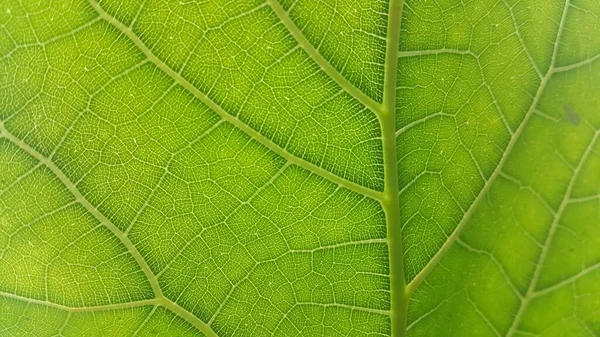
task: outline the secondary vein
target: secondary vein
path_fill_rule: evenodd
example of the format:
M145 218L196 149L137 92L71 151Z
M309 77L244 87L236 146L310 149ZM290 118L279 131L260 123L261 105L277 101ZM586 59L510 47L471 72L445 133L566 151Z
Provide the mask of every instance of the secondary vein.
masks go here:
M208 337L218 337L212 330L209 325L203 322L199 319L164 296L158 283L158 279L153 273L145 260L135 246L123 232L92 205L82 194L70 180L53 162L12 134L0 122L0 136L7 139L38 160L52 171L66 188L70 191L77 201L101 223L107 227L125 246L132 255L144 273L150 284L154 293L155 298L137 302L132 302L127 304L98 307L96 311L106 309L114 309L121 306L126 307L138 306L135 303L142 305L151 304L162 305L188 321ZM29 299L29 302L43 304L65 310L76 311L87 311L83 309L75 309L44 301ZM10 296L4 293L5 298ZM12 298L17 298L17 295L13 295Z
M152 305L157 305L158 301L155 299L144 300L122 303L85 307L72 307L48 301L35 299L4 292L0 292L0 297L9 298L33 304L42 305L73 313L84 312L93 312L131 308Z
M99 15L103 19L123 33L150 61L169 76L177 83L190 92L219 115L224 120L230 123L256 141L290 162L343 187L376 200L381 200L382 196L381 192L371 189L334 174L306 160L296 156L286 150L227 112L211 99L156 56L132 30L114 17L106 12L93 0L88 0L90 4Z
M512 135L510 140L496 168L463 217L458 225L439 250L415 278L408 284L408 291L411 295L440 261L453 245L460 235L468 223L480 202L484 199L496 179L501 173L512 151L532 116L548 82L555 72L555 67L558 50L558 46L564 25L564 21L569 4L567 0L559 28L557 33L556 40L549 69L541 80L540 84L532 102L523 120L517 129Z
M562 215L567 206L574 186L577 178L583 166L596 143L600 135L600 131L596 131L592 139L590 144L582 156L569 181L567 189L557 212L554 216L550 229L537 262L534 274L531 280L526 294L519 307L518 313L514 318L510 328L507 334L507 337L512 336L516 331L520 321L531 299L535 297L535 293L540 274L547 257L548 250L552 243Z
M143 257L134 245L124 233L115 225L92 205L79 190L76 186L53 161L43 155L18 138L8 131L2 123L0 123L0 135L16 145L50 169L54 174L75 198L75 200L79 203L102 224L107 228L119 239L132 255L144 273L148 280L156 297L163 297L162 292L155 276Z
M323 71L347 92L377 115L380 114L381 105L352 84L332 66L310 42L304 35L300 29L288 15L285 9L281 6L277 0L267 0L267 2L272 8L286 28L302 48L306 51L313 61L319 65Z
M415 277L408 285L408 291L411 295L416 289L439 262L442 258L453 245L460 235L468 223L480 202L484 199L497 177L501 175L502 170L525 127L528 123L539 100L549 77L548 74L543 80L528 111L520 125L512 136L496 168L483 187L453 232L448 237L443 245L427 264Z

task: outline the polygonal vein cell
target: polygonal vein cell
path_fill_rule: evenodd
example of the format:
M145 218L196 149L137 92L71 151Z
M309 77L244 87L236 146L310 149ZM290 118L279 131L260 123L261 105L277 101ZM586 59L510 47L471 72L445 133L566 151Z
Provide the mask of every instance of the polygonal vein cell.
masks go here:
M90 205L114 225L119 238L126 238L149 266L151 279L156 273L162 293L181 307L213 326L214 330L223 335L258 333L287 334L298 329L310 333L323 330L328 334L362 334L376 330L385 335L389 335L389 288L385 220L379 202L324 179L285 157L280 157L266 146L216 114L192 91L167 72L148 61L148 57L111 26L93 18L68 34L63 31L58 39L44 38L44 44L16 48L6 69L15 81L2 82L13 96L2 96L13 105L2 118L6 133L16 143L23 141L60 172ZM328 123L345 136L359 141L355 146L356 156L372 156L372 150L363 151L361 146L378 140L363 139L365 123L375 128L377 122L371 113L360 107L338 88L325 100L312 100L316 110L344 109L349 115L322 115L321 125ZM107 314L97 312L97 320L110 325L109 311L121 318L127 312L144 314L130 321L139 334L157 321L161 307L149 306L122 308L106 306ZM30 91L20 91L30 79L21 77L21 62L28 62L30 56L43 61L31 68L33 74L42 73L48 81ZM121 286L120 297L105 291L75 291L72 295L96 294L133 304L153 297L149 286L145 298L135 298L135 291ZM59 304L60 300L31 295L20 282L6 284L9 293ZM328 153L343 153L348 142L333 134L324 140ZM63 319L61 331L69 331L83 315L74 312ZM138 284L149 284L136 264L136 273L113 268L115 278L120 274L141 276ZM314 318L304 319L305 315L330 317L332 323L315 325ZM101 303L81 301L65 307L100 307ZM101 242L109 247L120 242L98 224L109 236ZM258 290L255 285L264 284L264 275L270 275L269 287ZM16 297L6 301L13 307L20 300ZM21 195L15 202L29 201L29 196ZM43 217L55 215L52 209L43 211ZM34 133L28 127L31 119L35 121ZM103 237L92 232L91 236L99 241ZM315 153L314 148L305 148L306 154ZM89 255L81 253L80 259L90 259ZM124 334L129 328L117 325ZM58 296L51 286L50 296ZM326 81L317 87L333 85ZM61 76L73 69L72 76ZM270 315L255 314L257 309ZM297 128L306 128L299 120ZM357 160L345 160L354 166ZM239 312L251 314L250 319Z
M2 274L1 291L73 307L105 305L147 299L153 296L151 288L144 274L129 251L112 233L81 205L56 177L53 172L10 142L3 137L0 142L0 156L6 160L1 160L3 172L10 166L17 167L12 169L13 175L2 181L4 186L0 195L0 213L2 224L2 252L0 263Z
M271 8L260 4L243 4L232 11L237 15L204 22L201 26L185 24L186 16L199 12L183 8L173 9L180 15L174 15L164 22L157 22L153 16L167 9L167 3L157 3L142 8L133 26L128 28L118 20L119 12L107 13L98 5L93 5L107 21L123 30L155 62L168 73L175 74L188 84L188 89L204 97L216 111L232 115L237 120L292 154L348 180L371 189L382 190L382 166L379 124L375 115L330 79L327 75L296 43ZM173 45L169 43L175 32L164 32L177 26L181 21L193 39L193 50L181 54L189 56L180 61L170 58ZM255 34L239 35L244 26L257 30ZM215 41L221 41L220 48L214 48ZM200 21L201 17L187 20ZM252 48L243 49L247 45Z
M519 134L497 177L465 225L456 242L415 292L409 315L409 334L420 335L448 334L453 335L509 336L578 334L589 335L595 331L599 302L595 299L600 292L597 273L593 272L599 258L597 225L600 221L599 205L593 197L599 189L597 140L600 121L597 111L600 106L595 98L599 89L600 62L592 61L567 69L550 67L542 83L542 89ZM562 11L555 12L562 29L553 45L553 64L561 64L564 44L583 43L567 32L573 28L575 18L585 15L567 2ZM456 326L454 313L459 311L471 324ZM600 12L596 4L585 4L586 10ZM590 48L600 43L596 39Z
M549 65L544 66L545 75L540 79L534 60L524 51L532 41L524 37L528 31L506 21L514 8L506 4L488 4L481 6L465 5L438 9L443 13L463 18L468 22L474 17L484 16L474 25L482 29L475 29L470 25L458 25L449 31L463 38L436 41L433 45L424 43L410 34L404 35L400 45L400 72L398 86L398 165L401 195L400 202L405 243L404 248L407 257L406 272L409 281L418 275L429 261L436 262L440 250L445 251L446 241L451 242L455 231L463 228L476 205L485 196L485 192L501 172L501 168L525 124L535 108L552 71ZM423 8L409 6L403 30L440 29L437 25L425 20ZM547 46L548 63L557 64L559 25L568 6L552 4L548 10L558 17L555 25L549 25L556 43ZM485 26L492 26L494 39L485 38ZM467 39L466 31L472 31L472 37Z
M384 199L382 133L376 113L383 99L384 63L389 2L376 0L218 1L25 1L0 2L0 269L0 335L75 336L98 333L120 336L202 336L202 331L221 336L390 336L394 325L385 214L379 201ZM460 2L408 0L404 4L398 58L396 147L400 224L403 236L404 270L413 297L408 310L408 336L549 336L598 334L600 186L599 104L600 4L591 0L538 2L505 0Z

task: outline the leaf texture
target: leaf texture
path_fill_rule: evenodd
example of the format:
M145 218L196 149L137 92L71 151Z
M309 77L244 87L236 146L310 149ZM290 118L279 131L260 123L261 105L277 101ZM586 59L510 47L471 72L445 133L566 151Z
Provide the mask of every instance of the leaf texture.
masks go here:
M0 336L31 336L600 336L600 3L590 0L513 1L381 0L177 1L155 0L8 0L0 2Z

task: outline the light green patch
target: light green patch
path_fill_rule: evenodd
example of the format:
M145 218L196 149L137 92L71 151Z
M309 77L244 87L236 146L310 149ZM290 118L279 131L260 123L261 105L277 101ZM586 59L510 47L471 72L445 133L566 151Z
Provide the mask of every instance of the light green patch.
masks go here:
M64 322L67 321L68 313L57 309L41 305L31 305L27 302L9 298L2 297L0 300L0 325L2 328L0 331L8 336L25 336L48 337L56 336Z
M25 157L22 150L15 151L11 143L2 143L3 151L13 151L13 158L22 158L22 165L28 162L30 168L6 183L8 187L0 193L1 239L2 246L0 262L0 291L71 306L91 306L132 301L146 298L151 295L151 290L138 265L124 246L74 199L48 168L33 164L30 157Z

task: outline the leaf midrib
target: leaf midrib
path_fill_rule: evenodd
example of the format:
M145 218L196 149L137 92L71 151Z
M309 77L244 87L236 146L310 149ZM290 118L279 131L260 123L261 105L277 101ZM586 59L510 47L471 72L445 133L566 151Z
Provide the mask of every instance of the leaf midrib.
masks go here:
M156 56L131 29L106 12L93 0L88 1L102 18L125 34L147 58L179 84L188 90L213 110L224 120L229 122L254 139L288 161L341 186L381 202L386 214L389 253L391 306L390 314L392 329L392 336L405 336L408 299L405 283L402 250L401 227L399 223L398 179L395 128L396 82L398 58L398 47L400 35L400 22L402 15L403 0L391 0L389 5L387 38L384 77L383 103L379 104L348 82L308 41L276 0L266 0L297 42L322 69L339 85L356 99L376 114L379 119L382 131L384 174L384 191L380 192L365 187L338 176L290 153L224 110L207 96L190 83Z
M396 83L398 56L398 47L403 0L391 0L388 18L388 28L384 75L383 103L378 103L354 86L329 63L310 43L276 0L267 0L268 3L297 42L322 69L339 85L356 99L376 114L379 119L382 131L384 175L384 191L380 192L360 185L330 172L289 152L227 112L161 60L135 35L131 29L106 12L93 0L88 0L99 16L127 36L146 57L160 69L166 73L177 83L189 91L213 110L224 120L230 123L255 140L290 162L341 186L381 202L386 214L390 270L392 336L403 337L406 332L406 312L409 298L416 288L436 265L458 238L479 203L485 196L502 169L531 116L552 74L570 69L577 65L565 67L554 67L563 24L570 1L567 1L557 36L549 70L542 79L532 103L523 120L513 135L498 165L451 235L427 265L407 287L405 283L402 256L402 243L398 211L398 173L396 163L396 132L395 127ZM134 257L147 277L156 295L156 299L125 303L124 307L150 304L163 305L180 315L209 336L217 336L207 324L201 321L194 315L163 296L156 278L141 255L130 240L113 224L90 204L55 164L9 132L0 124L1 135L16 144L51 169L81 204L114 233L125 245ZM120 304L98 307L98 308L115 309ZM415 55L424 55L428 51L418 51ZM596 57L585 61L586 65L598 57ZM529 58L538 73L535 62Z
M320 67L346 91L361 103L374 112L379 119L382 130L382 140L384 144L384 159L385 171L383 192L376 191L347 180L290 153L241 121L226 112L222 108L157 57L131 29L103 10L95 0L88 0L89 3L98 14L100 18L115 27L131 40L147 59L168 75L178 84L185 88L214 111L225 121L230 123L252 138L288 161L301 167L343 187L381 202L385 211L388 230L388 247L390 251L390 278L392 298L392 311L378 312L392 316L392 334L401 336L405 334L407 300L403 275L402 252L398 211L398 201L395 140L395 89L397 69L397 48L399 40L402 0L391 0L388 21L388 32L385 69L383 103L379 104L355 87L331 66L308 41L287 15L284 9L274 0L267 1L299 44ZM148 279L155 295L155 299L113 305L73 309L57 304L51 306L59 307L70 312L106 310L151 304L155 305L163 305L188 321L208 336L216 336L209 325L165 297L162 293L156 277L137 249L124 233L92 205L58 167L52 161L13 135L0 124L3 136L37 159L51 170L83 206L112 232L123 243L133 256Z
M380 120L383 146L384 180L384 197L381 202L386 215L386 226L388 242L388 260L390 272L390 296L391 336L404 337L406 332L409 295L407 291L404 272L402 236L399 209L399 194L397 160L396 137L396 91L398 67L398 53L400 38L402 12L404 5L404 0L390 0L388 13L384 73L384 86L382 108L380 112Z

